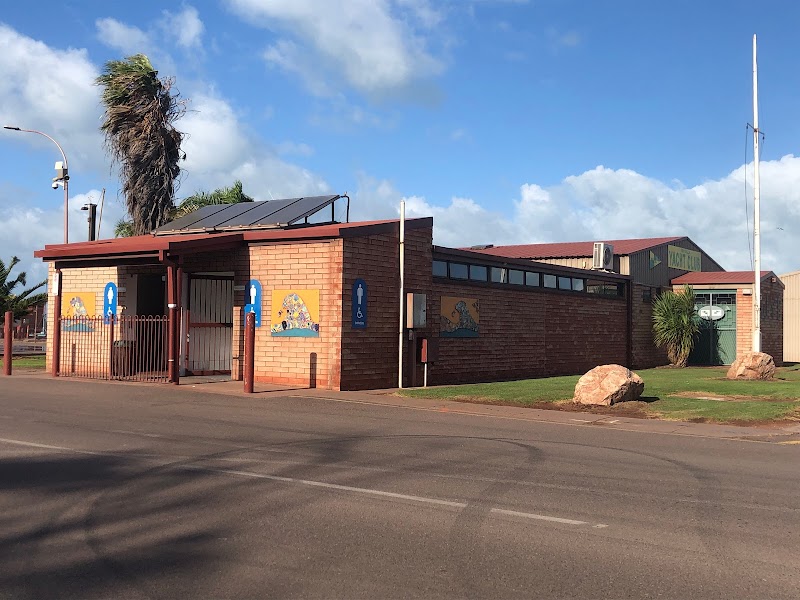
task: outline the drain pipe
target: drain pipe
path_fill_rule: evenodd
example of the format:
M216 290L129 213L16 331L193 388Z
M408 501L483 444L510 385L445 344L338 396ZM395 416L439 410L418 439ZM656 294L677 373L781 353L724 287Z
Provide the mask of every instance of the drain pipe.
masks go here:
M399 241L399 272L400 276L399 289L399 336L398 359L398 388L403 389L403 370L404 354L403 350L404 344L404 281L404 263L405 211L405 201L401 200L400 204Z

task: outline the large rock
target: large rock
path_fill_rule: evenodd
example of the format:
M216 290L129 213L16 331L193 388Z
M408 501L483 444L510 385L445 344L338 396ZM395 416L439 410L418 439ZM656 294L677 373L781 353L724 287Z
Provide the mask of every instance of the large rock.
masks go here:
M727 376L728 379L746 379L753 380L757 379L764 380L773 378L776 370L775 364L772 356L768 354L760 352L747 352L735 360L729 369Z
M612 405L619 402L635 400L640 397L644 390L644 382L639 376L623 366L612 364L597 366L582 376L576 386L573 400L575 403L595 405Z

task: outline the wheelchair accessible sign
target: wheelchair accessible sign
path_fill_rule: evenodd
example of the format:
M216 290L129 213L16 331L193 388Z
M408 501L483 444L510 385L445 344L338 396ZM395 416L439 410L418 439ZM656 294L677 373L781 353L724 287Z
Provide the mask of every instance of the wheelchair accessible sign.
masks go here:
M352 298L352 328L357 329L365 329L367 326L367 285L365 281L359 278L353 283Z

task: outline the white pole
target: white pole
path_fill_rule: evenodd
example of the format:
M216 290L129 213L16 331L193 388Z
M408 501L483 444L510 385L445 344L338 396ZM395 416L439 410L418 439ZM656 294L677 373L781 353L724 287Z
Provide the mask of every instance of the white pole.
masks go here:
M400 275L399 292L399 336L398 359L398 388L403 389L404 335L404 305L405 301L404 294L404 247L405 225L405 201L401 199L400 208L400 219L399 258L399 271Z
M99 218L97 224L97 237L100 238L100 230L102 221L102 217L104 202L105 188L102 188L101 194L100 207L100 211Z
M760 241L760 184L759 161L759 141L758 106L757 88L758 84L757 67L756 34L753 38L753 100L754 120L753 124L754 146L754 285L753 308L753 333L752 348L754 352L761 352L761 325L760 320L761 310L761 272Z

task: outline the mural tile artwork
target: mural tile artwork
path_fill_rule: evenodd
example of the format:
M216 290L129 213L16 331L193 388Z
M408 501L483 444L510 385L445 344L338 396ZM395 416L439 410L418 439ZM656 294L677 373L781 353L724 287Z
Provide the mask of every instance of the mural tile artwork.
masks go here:
M92 318L96 316L96 294L93 292L70 292L64 291L62 294L62 330L74 332L90 332L94 331L94 324Z
M319 337L319 289L305 290L272 290L271 335L283 337Z
M440 337L449 337L453 338L466 337L479 337L479 331L480 313L479 300L471 298L441 296L441 305Z

